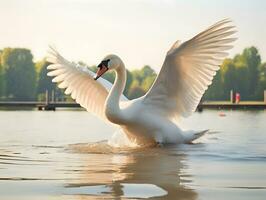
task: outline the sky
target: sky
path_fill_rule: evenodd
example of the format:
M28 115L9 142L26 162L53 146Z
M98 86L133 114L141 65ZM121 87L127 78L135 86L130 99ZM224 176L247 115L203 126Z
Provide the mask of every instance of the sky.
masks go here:
M235 43L235 47L230 52L230 56L240 53L245 47L256 46L262 56L262 60L266 61L266 0L221 0L217 1L203 0L0 0L0 49L7 47L23 47L31 49L34 56L35 61L42 59L46 54L49 45L55 46L63 56L72 61L84 61L89 65L98 64L104 56L111 53L120 56L128 69L139 68L145 65L149 65L157 71L160 69L167 51L176 40L186 41L198 33L219 20L226 18L231 18L238 31L237 35L238 39Z

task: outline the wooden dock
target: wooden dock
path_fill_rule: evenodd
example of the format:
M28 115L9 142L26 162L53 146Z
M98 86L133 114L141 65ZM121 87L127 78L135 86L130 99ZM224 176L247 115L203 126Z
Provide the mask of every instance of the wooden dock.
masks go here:
M0 101L0 107L7 107L5 108L11 107L15 107L36 108L39 110L56 110L56 108L80 108L80 105L74 102L49 102L29 101ZM225 101L207 101L205 102L201 102L198 106L198 111L201 111L205 109L266 109L266 102L250 101L244 101L237 103L233 103Z
M74 102L48 102L30 101L0 101L0 107L22 107L29 108L27 107L34 108L38 108L38 110L56 110L56 108L80 108L80 105Z
M238 103L233 103L229 101L204 101L206 102L201 102L198 106L198 110L207 109L232 109L230 110L239 109L266 109L266 102L260 101L242 101Z

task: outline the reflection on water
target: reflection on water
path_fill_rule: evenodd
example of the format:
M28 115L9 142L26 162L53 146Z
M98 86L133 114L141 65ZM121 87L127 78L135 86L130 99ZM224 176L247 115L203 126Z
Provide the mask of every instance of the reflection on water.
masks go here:
M0 111L0 199L71 199L75 200L82 199L173 199L181 200L211 199L265 199L266 193L266 122L266 112L226 112L226 117L221 118L216 110L196 114L183 122L183 126L198 129L211 129L210 133L200 140L197 144L189 145L176 145L157 148L135 149L115 149L109 146L106 139L110 138L115 129L107 125L85 112L71 111L45 112L31 111Z
M138 151L131 151L113 154L103 153L105 154L87 154L84 163L85 165L77 169L76 166L71 173L77 172L75 173L80 177L78 182L67 184L67 187L78 188L75 194L88 194L88 186L93 186L98 185L102 188L103 184L105 189L101 194L105 197L132 197L137 198L152 197L158 199L195 199L197 195L192 189L189 189L182 185L186 178L190 178L186 174L182 173L182 169L185 167L186 157L185 153L178 154L175 148L168 147L164 148L142 149ZM88 145L83 146L89 153ZM79 146L78 150L82 151L82 147ZM75 192L75 189L70 191Z
M125 199L130 198L178 199L196 199L196 192L181 184L189 181L189 176L183 172L186 167L186 155L183 153L177 153L175 148L170 147L135 150L116 150L116 153L104 151L103 153L95 153L96 146L94 145L90 153L90 144L78 144L65 147L51 146L38 146L32 145L31 147L21 146L5 146L7 149L1 149L0 162L1 167L0 172L0 188L1 196L7 199L15 197L12 191L15 191L17 197L23 195L35 197L36 193L39 195L59 196L63 198L84 199L106 198L115 199L122 197ZM99 149L109 148L106 142L99 143Z

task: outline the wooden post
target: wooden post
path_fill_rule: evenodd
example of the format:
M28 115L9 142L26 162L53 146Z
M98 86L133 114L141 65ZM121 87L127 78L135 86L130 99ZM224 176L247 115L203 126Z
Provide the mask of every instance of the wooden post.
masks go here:
M50 104L50 98L48 90L46 90L46 105L44 106L44 110L54 110L55 112L55 105L54 104ZM53 96L51 100L53 101Z
M230 102L233 103L234 103L234 93L232 89L230 92Z
M46 102L46 105L50 104L49 103L49 93L47 89L46 92L46 96L45 94L46 100L45 98Z
M55 92L56 91L52 90L52 95L51 93L52 97L51 95L51 101L54 102L55 102Z

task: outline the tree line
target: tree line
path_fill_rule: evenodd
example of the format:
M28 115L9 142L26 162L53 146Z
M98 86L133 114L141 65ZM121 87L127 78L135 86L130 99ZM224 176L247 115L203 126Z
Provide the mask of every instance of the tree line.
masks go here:
M45 59L35 62L33 60L33 55L29 49L21 48L5 48L0 51L0 96L1 100L44 100L46 90L50 93L54 92L58 98L70 100L69 96L65 96L62 90L58 89L54 83L52 83L51 78L47 76L47 67L49 64ZM242 100L263 100L263 91L266 90L266 62L262 63L260 55L257 48L253 47L250 47L243 50L242 54L238 54L232 58L225 59L221 66L221 68L214 78L213 83L208 89L204 95L202 100L229 100L229 94L231 90L240 93ZM127 81L124 93L130 100L141 96L145 94L151 86L157 75L155 71L150 66L146 65L140 69L136 69L131 71L127 71ZM116 75L112 72L107 72L103 77L113 83ZM97 67L92 65L89 69L96 71ZM81 65L85 63L80 62Z

